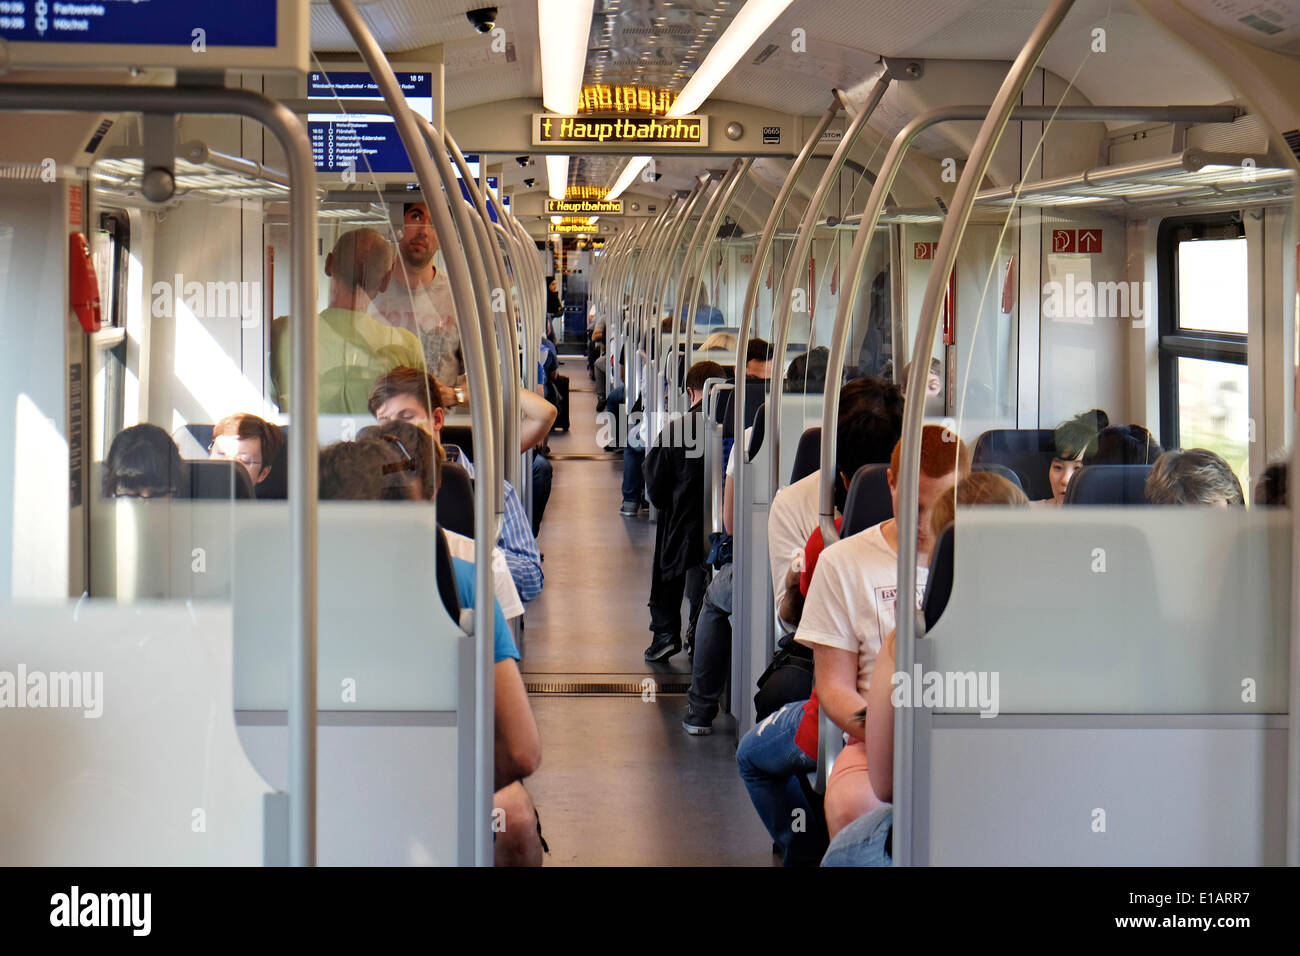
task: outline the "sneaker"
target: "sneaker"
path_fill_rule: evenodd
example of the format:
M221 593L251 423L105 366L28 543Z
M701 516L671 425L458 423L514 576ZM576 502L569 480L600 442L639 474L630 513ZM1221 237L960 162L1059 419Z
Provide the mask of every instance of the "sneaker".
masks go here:
M702 716L688 707L686 715L682 722L682 728L688 735L701 736L711 734L711 719Z
M646 662L659 662L666 661L682 649L682 645L679 637L665 634L656 636L650 647L645 651L644 658Z
M622 503L619 513L624 516L636 516L639 511L639 503L634 500L625 500Z

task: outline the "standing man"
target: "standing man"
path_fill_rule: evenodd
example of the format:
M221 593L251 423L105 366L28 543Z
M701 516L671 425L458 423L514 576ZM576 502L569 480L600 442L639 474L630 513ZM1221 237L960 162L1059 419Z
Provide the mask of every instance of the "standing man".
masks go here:
M375 297L381 293L388 281L392 260L391 247L385 238L373 229L359 228L342 234L325 260L325 272L329 280L329 304L318 316L317 338L318 411L323 414L365 414L371 385L376 378L398 367L423 364L418 340L409 332L389 326L367 314ZM290 327L288 315L273 319L270 344L273 393L281 411L292 414L295 410L289 408L290 380Z
M426 369L442 384L441 404L446 407L464 404L466 382L456 308L449 280L432 262L440 246L431 225L428 207L423 201L403 204L403 228L399 246L399 258L394 262L388 287L373 300L372 314L389 325L409 331L418 336L424 353Z

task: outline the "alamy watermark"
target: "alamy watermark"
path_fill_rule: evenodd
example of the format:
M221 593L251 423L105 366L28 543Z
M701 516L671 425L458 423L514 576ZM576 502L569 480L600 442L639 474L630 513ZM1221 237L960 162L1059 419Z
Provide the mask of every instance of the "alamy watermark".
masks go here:
M1065 281L1050 281L1044 284L1042 291L1042 313L1045 318L1088 324L1095 319L1115 318L1132 320L1132 328L1146 328L1149 322L1149 312L1153 302L1152 283L1148 281L1095 282L1086 280L1076 281L1072 273L1067 273Z
M83 892L74 884L68 893L56 893L51 898L50 925L54 927L130 927L134 936L148 936L151 931L151 892L103 893Z
M84 718L97 720L103 713L103 672L28 671L26 665L19 663L16 671L0 670L0 708L41 708L82 709Z
M706 425L702 416L695 413L669 412L664 413L635 411L628 413L625 406L620 406L618 415L606 410L597 415L598 429L595 442L602 447L614 445L630 447L637 450L643 450L650 446L685 448L687 459L703 456Z
M263 302L261 281L188 281L178 272L171 281L161 280L154 282L151 288L152 299L151 313L154 318L173 318L177 299L197 318L239 318L243 328L254 328L259 324Z
M961 709L974 708L979 710L981 718L993 718L999 715L999 671L924 671L919 663L913 666L911 674L899 670L891 676L891 701L894 707Z

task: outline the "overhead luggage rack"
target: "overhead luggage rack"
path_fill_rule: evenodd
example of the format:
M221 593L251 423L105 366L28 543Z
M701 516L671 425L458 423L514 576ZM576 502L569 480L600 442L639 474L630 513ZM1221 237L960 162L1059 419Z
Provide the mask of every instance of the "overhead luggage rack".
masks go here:
M268 199L287 200L289 189L288 184L272 180L268 175L259 176L222 167L213 161L215 154L206 163L196 163L177 155L175 161L175 174L177 198L193 197L231 199ZM144 164L140 158L101 159L91 168L97 191L121 199L143 198L140 184ZM262 168L264 174L273 172Z
M1084 206L1122 216L1125 209L1141 206L1145 215L1154 206L1236 206L1275 202L1291 197L1296 175L1288 169L1272 165L1270 156L1209 152L1193 149L1159 160L1096 168L1074 175L981 191L975 199L976 208L1004 210L1013 205L1045 209L1069 206ZM944 217L939 211L887 207L879 219L883 223L924 224L942 222ZM858 214L845 218L844 225L856 227L862 218Z

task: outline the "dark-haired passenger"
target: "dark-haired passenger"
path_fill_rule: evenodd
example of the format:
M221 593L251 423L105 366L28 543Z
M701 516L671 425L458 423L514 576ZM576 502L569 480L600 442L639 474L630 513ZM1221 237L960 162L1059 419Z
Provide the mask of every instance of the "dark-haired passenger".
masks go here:
M446 453L432 436L416 425L402 421L389 421L380 426L367 426L358 435L358 440L377 440L389 442L415 466L403 469L403 477L412 487L418 500L429 501L436 500ZM504 556L499 547L494 546L490 552L493 570L494 593L507 621L522 616L524 609ZM475 559L475 540L443 527L451 556L473 563Z
M1165 451L1145 427L1134 424L1124 425L1111 425L1102 429L1098 434L1095 450L1084 454L1083 466L1110 464L1117 465L1152 465Z
M446 408L463 403L466 382L456 308L449 279L433 264L440 242L432 227L429 210L425 202L408 202L403 205L403 229L398 244L399 255L393 265L387 287L374 298L371 313L390 326L406 330L418 336L427 369L443 386L436 402Z
M682 649L681 608L684 594L691 608L687 643L693 643L694 628L708 580L704 534L707 515L705 508L702 443L706 430L701 409L704 385L708 379L726 377L720 364L709 361L696 362L687 373L685 384L690 408L683 419L669 421L647 450L644 465L646 491L650 501L660 512L657 524L649 604L653 639L643 658L648 662L663 662Z
M495 807L504 811L506 825L496 836L494 851L497 865L541 865L544 847L536 810L521 781L535 772L540 763L540 738L518 665L519 655L499 603L493 599L494 668ZM418 463L404 441L369 437L325 447L320 454L320 496L322 500L422 500ZM454 556L452 560L460 605L466 610L477 607L474 565Z
M105 497L170 498L182 496L187 472L183 464L176 444L164 430L154 424L142 423L125 429L115 436L103 465L102 492Z
M278 426L250 414L240 413L225 417L214 426L212 442L209 447L210 459L236 460L247 470L254 485L261 484L270 474L274 463L284 443L283 434Z
M1049 467L1049 481L1053 496L1035 504L1049 506L1061 506L1070 481L1083 464L1085 456L1096 451L1099 432L1109 426L1109 419L1105 412L1098 408L1080 414L1058 426L1053 433L1054 454Z
M434 398L441 390L435 377L418 369L402 367L380 377L374 382L368 401L368 408L381 425L391 421L404 421L424 429L441 444L440 434L445 420L444 410ZM504 554L520 597L527 603L541 592L544 582L540 556L528 517L512 484L508 480L505 484L505 510L501 534L497 543ZM474 475L473 463L458 445L443 445L447 460L461 465L472 479Z
M747 345L745 375L747 379L771 380L774 355L774 349L771 343L760 338L751 338Z
M1225 508L1231 505L1244 505L1244 495L1239 481L1226 461L1214 452L1201 448L1183 450L1169 450L1156 460L1146 481L1145 496L1151 504L1191 504Z
M1288 452L1282 452L1274 456L1255 485L1252 501L1257 506L1287 506L1289 461L1290 456Z

